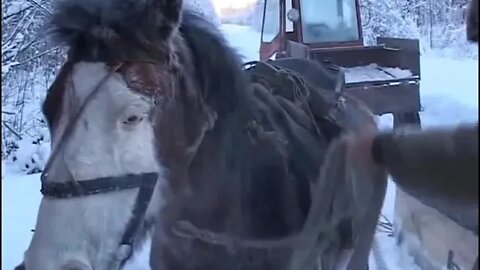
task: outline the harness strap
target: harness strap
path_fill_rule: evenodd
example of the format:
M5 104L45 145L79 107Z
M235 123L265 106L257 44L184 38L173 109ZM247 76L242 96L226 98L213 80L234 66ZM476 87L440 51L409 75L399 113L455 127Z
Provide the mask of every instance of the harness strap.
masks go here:
M102 177L89 180L61 182L50 182L42 181L41 186L41 192L44 196L57 199L62 199L87 196L98 194L107 193L141 187L141 190L155 184L158 174L156 173L145 173L143 174L130 174L114 177Z

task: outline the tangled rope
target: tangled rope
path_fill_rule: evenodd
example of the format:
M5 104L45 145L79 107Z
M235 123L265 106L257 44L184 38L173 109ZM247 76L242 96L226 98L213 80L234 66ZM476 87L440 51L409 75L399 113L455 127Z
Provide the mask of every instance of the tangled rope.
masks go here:
M377 232L386 233L389 237L393 237L393 225L391 221L384 215L382 214L378 222L377 228ZM383 222L382 220L383 218Z

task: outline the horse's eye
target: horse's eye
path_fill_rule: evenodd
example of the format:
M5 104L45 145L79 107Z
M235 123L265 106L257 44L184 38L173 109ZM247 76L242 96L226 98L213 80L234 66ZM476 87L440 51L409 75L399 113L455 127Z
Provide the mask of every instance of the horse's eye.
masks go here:
M136 115L131 115L129 116L128 116L126 120L122 123L126 124L130 124L129 125L138 123L142 121L143 119L144 118Z

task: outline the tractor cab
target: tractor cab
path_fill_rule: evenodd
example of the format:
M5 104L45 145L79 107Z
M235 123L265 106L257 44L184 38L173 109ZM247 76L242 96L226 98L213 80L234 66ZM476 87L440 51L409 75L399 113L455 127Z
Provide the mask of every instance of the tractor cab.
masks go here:
M262 29L261 56L261 60L266 60L276 53L281 53L286 51L287 41L304 44L311 48L354 47L359 47L363 46L363 41L361 25L359 0L354 0L265 0L264 19Z
M265 61L287 57L309 59L319 62L343 71L345 78L345 87L352 94L369 106L373 113L380 115L387 113L393 113L395 126L403 124L420 125L419 115L420 105L419 85L420 81L420 62L419 41L415 39L410 39L383 37L377 37L376 45L365 47L363 39L359 0L264 0L260 50L260 60Z

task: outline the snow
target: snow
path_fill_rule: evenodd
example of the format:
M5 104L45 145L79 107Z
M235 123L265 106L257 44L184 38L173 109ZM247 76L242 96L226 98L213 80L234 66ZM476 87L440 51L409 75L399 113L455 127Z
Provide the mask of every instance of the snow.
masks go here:
M1 69L2 75L8 73L10 71L11 67L16 65L20 62L14 61L6 64L2 64L1 67Z
M17 141L18 149L15 153L10 156L10 159L5 161L5 164L8 165L10 170L17 173L27 173L27 174L39 172L45 166L47 161L50 154L50 141L42 141L38 142L29 136L25 136L22 140Z
M385 67L381 67L374 63L370 64L365 66L347 67L349 68L343 67L342 70L345 74L345 81L348 83L367 81L379 81L384 80L399 79L408 78L412 76L411 71L398 68Z
M22 261L23 253L27 248L33 234L31 231L34 227L36 219L36 215L41 197L40 190L40 182L38 174L30 175L22 175L12 171L2 161L2 186L1 190L2 210L2 269L12 269Z
M421 64L422 79L421 84L421 99L424 111L421 112L422 126L429 127L443 125L453 125L464 122L478 122L478 60L472 60L464 59L460 60L438 57L421 57ZM31 229L35 226L36 215L40 200L40 187L39 174L27 175L22 174L12 167L2 163L2 269L11 269L22 261L23 253L26 249L32 235ZM222 29L231 45L244 57L244 61L257 60L258 54L259 34L245 26L231 25L222 25ZM414 270L418 269L406 252L396 246L393 238L388 236L384 233L377 233L375 242L377 252L381 253L389 270L410 269ZM391 222L394 218L395 184L390 181L388 185L387 193L382 212ZM147 241L145 250L132 259L126 268L130 270L148 270L149 246ZM392 115L379 116L379 128L384 129L392 129ZM378 269L372 256L370 257L371 269Z
M443 125L454 125L463 122L474 122L478 121L478 60L474 60L468 59L460 60L445 58L431 57L429 58L422 58L421 67L421 74L422 78L420 86L420 90L422 106L424 111L421 112L422 124L425 127L429 127Z

